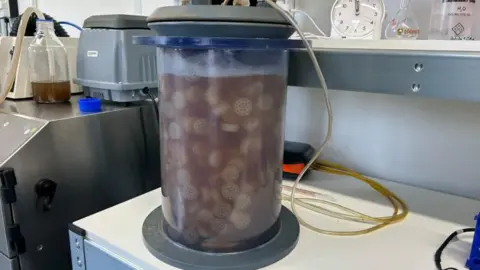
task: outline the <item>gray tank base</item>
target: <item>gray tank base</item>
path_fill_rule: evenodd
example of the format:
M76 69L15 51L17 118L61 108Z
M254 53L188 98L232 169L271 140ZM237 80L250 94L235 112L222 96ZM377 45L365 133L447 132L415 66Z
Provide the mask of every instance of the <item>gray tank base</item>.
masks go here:
M178 268L188 270L250 270L262 268L272 264L286 257L294 248L298 241L300 227L297 219L290 210L283 206L279 217L280 227L278 233L270 241L255 248L240 252L226 253L211 253L203 252L187 248L171 240L166 234L164 230L164 218L162 208L158 207L148 216L144 222L142 232L145 244L148 250L157 258L166 263Z

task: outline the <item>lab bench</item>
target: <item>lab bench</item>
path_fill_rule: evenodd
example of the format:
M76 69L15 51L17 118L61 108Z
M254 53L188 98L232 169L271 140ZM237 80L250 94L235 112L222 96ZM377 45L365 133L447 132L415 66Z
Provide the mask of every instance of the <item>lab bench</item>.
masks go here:
M328 269L343 270L358 269L381 270L400 270L411 269L434 270L433 254L451 232L462 228L473 226L475 216L480 208L479 201L386 181L378 181L406 201L411 211L404 221L364 236L347 237L329 236L316 233L302 226L299 241L294 250L285 259L263 269L281 270L288 269ZM73 270L94 270L113 269L117 270L138 269L148 270L159 269L163 270L176 269L155 258L145 247L142 237L142 225L147 215L161 204L162 197L161 190L158 189L78 221L71 225L70 238ZM311 189L321 194L320 199L332 201L374 216L392 215L392 208L388 201L382 197L365 184L352 178L314 172L299 184L303 189ZM444 267L456 267L462 270L470 252L472 235L467 234L459 237L459 241L450 244L443 253L442 260ZM338 230L353 230L364 229L366 225L342 221L300 209L299 212L302 218L323 229ZM283 181L284 185L292 185L291 181ZM285 206L290 207L290 203L286 201Z
M480 98L478 87L480 83L480 41L451 41L429 40L325 40L313 41L315 54L324 73L329 89L377 93L406 95L478 102ZM319 81L307 52L303 49L291 51L289 67L289 86L320 87Z

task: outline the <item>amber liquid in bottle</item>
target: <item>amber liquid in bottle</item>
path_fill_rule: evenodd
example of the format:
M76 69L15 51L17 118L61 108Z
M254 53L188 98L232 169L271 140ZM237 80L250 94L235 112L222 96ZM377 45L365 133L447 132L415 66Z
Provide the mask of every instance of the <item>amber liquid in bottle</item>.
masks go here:
M63 81L59 82L33 82L31 83L33 95L34 100L39 103L57 103L66 102L70 100L71 96L71 89L69 81Z

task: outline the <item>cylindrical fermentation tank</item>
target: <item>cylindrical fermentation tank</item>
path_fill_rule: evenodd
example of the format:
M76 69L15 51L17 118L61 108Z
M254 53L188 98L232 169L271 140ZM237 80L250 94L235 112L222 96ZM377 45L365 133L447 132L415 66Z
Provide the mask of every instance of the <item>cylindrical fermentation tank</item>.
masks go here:
M302 47L302 41L288 39L294 30L283 17L270 8L206 6L188 6L161 8L149 17L149 26L158 33L158 37L136 37L136 44L157 45L157 68L159 75L159 118L161 150L162 206L151 213L144 223L143 233L147 248L158 258L183 269L256 269L270 264L286 256L294 247L298 238L299 228L298 222L292 213L281 204L281 190L285 111L289 49ZM157 227L162 233L156 233Z
M160 114L162 175L163 183L163 211L169 226L169 236L187 246L200 250L227 251L248 249L272 238L278 230L275 225L281 208L281 191L284 119L288 54L286 50L189 49L159 48L158 53L160 91L159 102Z

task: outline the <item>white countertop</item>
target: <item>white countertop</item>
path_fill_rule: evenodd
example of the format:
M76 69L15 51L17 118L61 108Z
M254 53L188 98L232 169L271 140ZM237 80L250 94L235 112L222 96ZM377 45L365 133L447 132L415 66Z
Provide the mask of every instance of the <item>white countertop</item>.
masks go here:
M404 221L368 235L352 237L341 237L321 235L302 227L299 242L294 251L278 263L265 268L270 270L303 269L321 269L344 270L357 269L380 270L410 270L414 269L425 270L435 270L433 255L439 246L453 231L474 225L474 217L480 210L480 201L455 196L384 181L380 181L403 199L412 211ZM136 266L139 269L151 270L156 269L177 269L163 263L150 254L143 244L141 231L143 222L147 215L161 204L161 193L159 189L151 192L73 223L87 231L87 239ZM390 215L392 210L387 201L363 183L351 178L318 173L313 173L301 184L301 188L311 188L327 195L324 199L333 199L338 203L372 215ZM459 241L454 241L443 251L442 262L443 268L452 267L463 269L470 251L472 234L461 235ZM332 219L306 211L301 211L302 217L322 228L337 230L356 229L364 228L364 225ZM292 182L283 181L287 184Z

